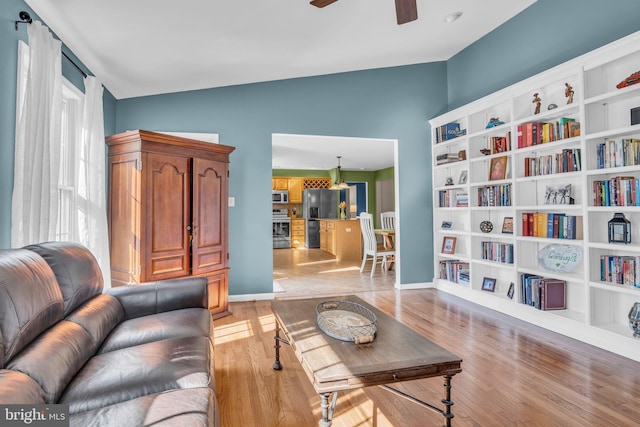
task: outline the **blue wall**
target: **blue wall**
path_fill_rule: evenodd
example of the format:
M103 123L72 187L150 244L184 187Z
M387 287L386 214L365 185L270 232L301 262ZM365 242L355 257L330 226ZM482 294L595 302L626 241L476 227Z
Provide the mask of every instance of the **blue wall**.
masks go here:
M236 206L229 209L230 267L229 293L233 295L272 292L271 189L271 133L290 133L397 139L399 143L399 161L402 166L399 172L401 222L408 225L401 230L402 266L402 283L427 282L433 278L432 256L431 203L430 141L428 118L444 111L447 103L445 63L435 63L365 71L137 98L118 101L116 120L118 132L135 128L166 131L211 132L219 134L221 143L237 147L231 157L230 195L236 197Z
M447 110L471 101L640 29L640 3L636 0L538 0L535 4L445 63L434 63L163 95L116 101L105 92L105 133L109 134L131 129L166 130L219 133L221 142L238 148L232 155L230 194L236 197L236 207L230 209L231 295L271 292L272 264L270 223L271 134L276 132L399 139L399 192L402 229L402 283L426 282L432 279L430 138L427 120ZM15 84L17 39L26 37L26 30L14 31L13 24L20 10L30 10L22 0L4 0L0 8L0 54L3 60L0 66L0 198L0 247L9 247L15 113ZM74 81L73 71L65 67L65 74Z
M555 66L629 34L640 30L640 0L539 0L531 6L498 28L448 60L448 93L450 110Z

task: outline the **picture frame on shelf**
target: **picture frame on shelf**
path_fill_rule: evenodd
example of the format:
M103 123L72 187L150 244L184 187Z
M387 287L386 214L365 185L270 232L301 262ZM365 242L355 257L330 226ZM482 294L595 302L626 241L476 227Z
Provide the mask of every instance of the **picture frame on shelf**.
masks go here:
M513 282L511 282L507 293L508 298L513 299L515 290L515 286Z
M507 234L513 234L513 217L504 217L502 228L502 233Z
M466 184L468 175L468 171L467 170L463 170L460 175L459 179L458 184Z
M443 239L441 253L446 254L454 254L456 245L457 238L452 236L444 236Z
M442 221L441 228L444 229L451 229L452 227L452 221Z
M491 159L489 171L489 181L498 180L502 180L506 178L507 166L507 162L508 156L498 156L500 157L495 157Z
M574 200L571 196L572 188L572 184L562 184L558 185L547 185L545 188L545 192L544 205L561 205L574 204Z
M481 289L485 291L491 292L495 292L496 280L497 279L493 278L484 277L483 280Z

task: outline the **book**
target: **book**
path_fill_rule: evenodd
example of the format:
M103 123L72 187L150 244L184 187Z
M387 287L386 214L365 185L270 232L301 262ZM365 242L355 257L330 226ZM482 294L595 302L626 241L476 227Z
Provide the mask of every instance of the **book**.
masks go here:
M540 289L540 310L559 310L566 309L566 283L564 280L544 279L539 283Z

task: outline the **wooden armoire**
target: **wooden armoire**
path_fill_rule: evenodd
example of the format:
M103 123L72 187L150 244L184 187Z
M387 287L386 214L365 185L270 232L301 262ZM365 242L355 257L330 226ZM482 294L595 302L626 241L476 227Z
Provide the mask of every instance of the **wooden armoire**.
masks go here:
M112 286L192 276L205 276L208 280L209 308L214 318L228 314L228 203L229 155L236 148L228 146L141 130L133 130L107 137L108 153L108 212Z

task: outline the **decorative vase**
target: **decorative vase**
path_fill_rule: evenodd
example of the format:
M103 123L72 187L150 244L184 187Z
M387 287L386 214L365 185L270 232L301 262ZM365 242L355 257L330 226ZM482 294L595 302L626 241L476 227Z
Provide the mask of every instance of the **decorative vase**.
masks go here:
M628 316L629 320L629 324L630 328L634 331L634 338L640 338L640 302L635 302L630 311Z
M340 208L340 217L342 220L346 219L346 217L345 210L342 208Z

